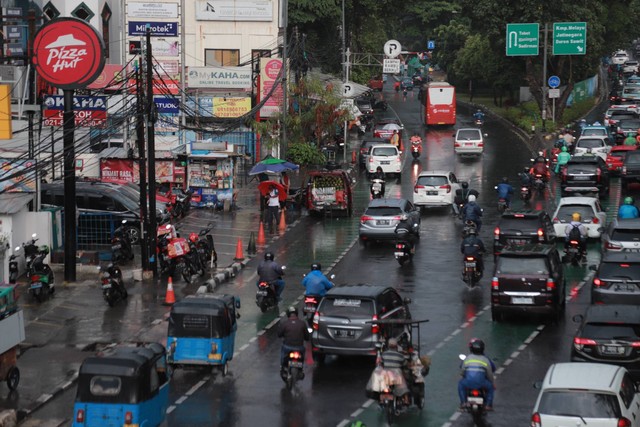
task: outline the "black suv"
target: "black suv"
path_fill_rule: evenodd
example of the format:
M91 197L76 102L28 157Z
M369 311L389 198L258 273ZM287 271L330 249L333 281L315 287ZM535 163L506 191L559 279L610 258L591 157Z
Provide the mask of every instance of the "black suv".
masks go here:
M571 194L582 193L599 193L600 196L607 196L609 191L609 172L605 161L599 155L586 155L572 156L567 164L562 167L560 175L561 181L561 196L564 197Z
M371 146L381 144L390 143L389 139L375 138L370 137L368 138L364 138L361 142L359 152L359 164L361 168L366 168L367 155L369 152Z
M314 317L311 343L314 360L321 362L327 354L344 355L364 355L375 356L377 352L376 344L383 338L400 338L405 331L410 331L410 326L399 324L378 324L371 322L378 320L407 320L411 319L409 308L410 300L401 298L397 291L391 287L361 284L337 286L331 289L321 301Z
M534 243L540 243L551 244L555 243L556 235L554 227L550 217L545 210L535 210L533 211L516 211L503 213L497 226L494 230L494 255L499 254L505 246L516 246Z
M603 255L592 282L591 299L591 304L640 304L640 255L637 253L621 252L605 252Z
M640 323L640 305L591 305L584 315L577 315L572 318L576 322L581 323L574 337L571 352L571 362L593 362L613 364L625 367L636 381L640 381Z
M566 283L563 272L563 268L559 253L554 245L527 244L523 246L511 247L504 249L497 258L491 285L491 300L492 320L497 321L504 320L505 315L511 313L528 313L550 315L554 321L558 321L562 315L566 304Z
M622 169L620 174L621 180L621 185L623 189L627 189L628 184L631 182L640 182L640 151L629 151L625 157Z
M78 181L76 185L76 208L79 215L77 226L77 238L79 244L106 244L111 242L112 231L121 225L122 220L127 220L128 226L126 232L131 239L132 243L138 243L140 238L140 218L139 214L140 210L139 203L135 203L129 196L115 188L105 185L97 185L90 182L84 182ZM61 180L57 182L41 184L41 204L64 207L64 184Z

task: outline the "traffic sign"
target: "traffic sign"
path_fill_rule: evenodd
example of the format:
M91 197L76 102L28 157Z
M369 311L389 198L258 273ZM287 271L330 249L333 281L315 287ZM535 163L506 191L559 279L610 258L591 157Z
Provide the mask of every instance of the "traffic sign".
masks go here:
M506 56L537 56L539 53L539 23L515 23L513 24L507 24L506 45Z
M400 59L392 59L387 58L383 59L383 73L394 74L399 73L400 71Z
M553 88L555 89L550 89L548 90L548 94L549 98L560 98L560 89L559 89Z
M559 77L554 75L554 76L549 77L548 82L549 87L554 88L554 89L559 87L560 85L560 79Z
M349 82L345 82L347 83L343 83L342 88L342 96L347 98L352 96L354 91L352 84Z
M552 55L586 55L586 50L587 22L564 22L562 23L553 23L553 46Z
M435 41L431 40L430 39L427 43L427 49L430 50L434 50L435 48Z
M399 41L391 39L393 40L388 40L385 44L383 49L385 54L386 55L391 58L396 58L401 52L401 45Z

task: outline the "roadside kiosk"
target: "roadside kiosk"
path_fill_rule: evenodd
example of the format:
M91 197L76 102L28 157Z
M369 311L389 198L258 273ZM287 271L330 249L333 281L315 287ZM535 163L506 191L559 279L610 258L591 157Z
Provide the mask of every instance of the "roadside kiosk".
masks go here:
M3 337L0 341L0 381L6 381L7 385L10 390L16 390L20 379L20 373L17 367L17 353L18 345L25 340L25 332L23 312L17 305L17 300L14 286L0 285L0 337Z

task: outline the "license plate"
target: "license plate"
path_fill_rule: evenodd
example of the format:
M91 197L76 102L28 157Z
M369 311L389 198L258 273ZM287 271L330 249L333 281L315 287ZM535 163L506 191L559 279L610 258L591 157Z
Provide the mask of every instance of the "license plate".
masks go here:
M311 305L305 305L303 309L304 312L307 313L312 313L316 311L316 310L315 306Z
M291 360L289 362L289 367L294 368L303 368L303 363L299 361L295 361Z
M257 293L257 295L262 296L267 296L268 292L265 290L258 290Z
M33 283L35 284L31 284L30 287L31 289L35 289L43 287L41 283Z
M335 331L335 335L336 337L345 338L355 338L355 330L346 330L336 329Z
M468 147L473 146L474 146L474 143L465 143L464 145Z
M601 351L603 354L620 355L625 353L625 348L621 346L601 346Z
M529 297L512 297L512 304L533 304L533 298Z
M467 396L467 401L469 404L473 404L482 405L484 401L485 400L481 397L479 397L469 396L468 398Z
M222 354L209 354L208 357L209 360L221 360L222 358Z
M394 399L394 398L393 394L389 393L381 393L380 396L380 400L383 401L393 401Z
M583 181L590 180L591 178L591 176L581 176L579 175L572 177L576 180Z
M617 284L615 287L615 291L635 292L636 288L636 285L634 284Z
M117 250L122 248L122 245L120 244L115 244L113 245L112 246L112 250Z
M523 245L527 243L527 240L523 239L509 239L508 242L515 245Z
M465 262L465 267L470 268L474 268L476 267L476 263L474 262Z
M388 225L390 224L389 220L377 220L376 223L378 225Z
M394 256L396 257L400 257L405 255L404 252L394 252Z
M438 195L438 191L427 191L426 194L432 196L436 196Z
M110 284L103 284L102 287L102 289L109 289L113 286Z
M390 165L390 161L381 161L380 164L383 165Z

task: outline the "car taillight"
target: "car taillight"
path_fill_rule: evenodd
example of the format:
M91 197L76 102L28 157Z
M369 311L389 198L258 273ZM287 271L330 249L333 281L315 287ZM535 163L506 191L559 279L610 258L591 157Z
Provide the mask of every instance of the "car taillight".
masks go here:
M379 327L376 323L372 323L371 330L372 334L378 334L379 332ZM378 316L376 315L375 314L372 318L372 321L376 321L378 320Z
M561 221L556 217L554 217L553 220L554 223L558 223Z
M84 423L85 413L84 415L84 410L80 409L79 409L76 414L76 423Z
M313 318L312 327L314 330L318 330L319 328L319 317L320 313L316 311Z
M541 419L540 414L536 412L537 413L532 414L531 421L531 427L541 427Z
M481 142L477 144L479 148L480 147L483 147L485 145L483 144L485 143Z
M368 163L373 163L373 156L370 156L368 160L370 162Z
M451 191L451 186L449 185L443 185L439 187L441 189L445 189L447 193L450 193Z
M373 217L368 216L364 215L366 216L361 216L360 221L363 224L369 221L373 220Z
M456 142L454 142L454 147L460 147L460 143Z
M426 186L419 185L415 185L414 188L414 192L417 193L418 193L418 190L426 188L424 187Z
M494 290L498 290L499 288L499 281L497 277L493 277L491 283L492 289Z
M540 227L537 231L537 234L539 238L539 240L542 240L544 236L544 230L541 228Z
M617 423L617 427L630 427L632 426L631 421L624 417L620 417L622 418L619 418Z
M585 345L589 346L593 346L597 345L596 341L591 339L579 337L575 337L574 340L574 345L576 346L580 346L579 350L580 349Z
M640 348L640 341L636 341L631 343L631 347L636 348Z
M500 232L500 228L498 227L497 226L494 230L494 236L497 240L499 238Z
M622 244L616 243L609 241L608 240L605 244L605 249L618 250L622 249Z
M548 278L546 282L546 287L547 291L553 291L556 287L556 285L554 279L550 278Z
M107 278L102 278L102 284L109 284L109 279Z
M594 277L593 282L594 287L600 287L605 285L605 282L601 281L599 278L595 278Z
M599 219L597 217L593 217L591 221L594 224L599 224Z
M598 168L596 172L596 177L598 182L600 182L601 178L602 172L600 168Z
M133 423L133 417L132 412L128 411L125 414L125 421L124 419L125 424L129 424L129 425Z

